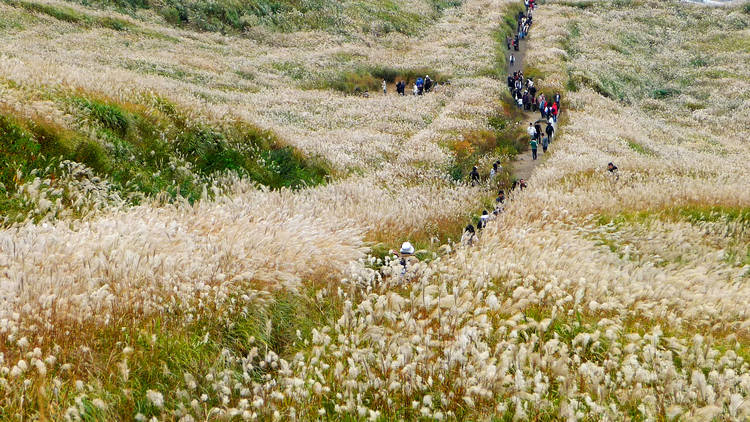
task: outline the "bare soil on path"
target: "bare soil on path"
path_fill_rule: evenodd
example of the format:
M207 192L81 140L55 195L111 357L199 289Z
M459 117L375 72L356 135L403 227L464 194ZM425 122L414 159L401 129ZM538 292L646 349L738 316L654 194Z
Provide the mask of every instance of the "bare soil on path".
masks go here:
M518 154L512 164L512 177L516 179L529 179L535 168L544 158L541 148L539 148L537 160L533 160L530 148ZM519 52L512 49L506 50L508 59L512 53L515 59L513 64L508 63L508 74L512 74L517 71L523 71L524 65L524 61L527 51L526 49L527 43L526 39L519 40ZM527 127L529 122L533 123L539 119L539 114L534 112L524 111L524 120L521 124ZM533 33L533 25L531 31Z

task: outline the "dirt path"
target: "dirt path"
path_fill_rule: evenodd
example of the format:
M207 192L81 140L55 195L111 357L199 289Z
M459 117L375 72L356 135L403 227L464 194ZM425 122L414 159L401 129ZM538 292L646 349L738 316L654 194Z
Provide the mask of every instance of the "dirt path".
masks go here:
M537 160L532 160L532 154L530 149L518 154L512 164L512 177L516 179L529 179L532 174L535 167L545 159L540 146L538 150L538 155ZM509 50L505 49L508 59L512 53L515 57L515 61L513 65L508 64L508 74L518 71L522 71L524 66L524 61L527 50L527 41L524 39L519 41L519 51ZM540 113L524 112L524 120L522 123L525 129L529 122L534 122L540 118ZM534 31L533 24L530 33Z

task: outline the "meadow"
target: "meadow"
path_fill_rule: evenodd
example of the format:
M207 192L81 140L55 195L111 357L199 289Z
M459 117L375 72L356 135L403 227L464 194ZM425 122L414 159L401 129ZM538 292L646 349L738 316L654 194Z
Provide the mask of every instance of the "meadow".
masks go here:
M484 170L499 158L507 165L524 143L518 113L504 102L504 35L520 4L502 0L356 2L387 14L365 26L355 4L279 1L276 9L237 12L253 23L237 26L227 13L200 9L200 2L71 2L31 0L0 3L0 138L3 142L0 184L0 419L140 420L743 420L750 417L750 208L748 141L750 15L744 6L709 8L686 3L630 0L607 2L547 1L536 11L525 66L543 91L563 94L563 116L550 153L473 248L456 244L461 228L492 201L495 186L466 185L465 172L475 162ZM355 88L373 89L372 79L408 78L426 71L449 83L423 97L355 93ZM403 273L388 252L407 239L417 244L420 262ZM213 19L211 27L174 16L168 5ZM408 27L383 30L394 14L410 21ZM334 25L310 18L332 13L350 25ZM609 160L620 166L617 180L605 173Z

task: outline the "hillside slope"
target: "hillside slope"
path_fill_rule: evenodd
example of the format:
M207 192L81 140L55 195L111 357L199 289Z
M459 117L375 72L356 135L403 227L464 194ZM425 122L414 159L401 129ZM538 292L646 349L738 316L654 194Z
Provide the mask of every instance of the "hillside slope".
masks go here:
M748 135L750 14L747 7L709 8L673 0L547 1L535 12L524 65L542 91L562 94L560 129L525 190L509 193L509 202L472 247L452 243L473 212L492 205L492 193L506 181L472 187L450 179L475 162L484 170L497 159L506 160L519 150L517 112L505 103L503 30L520 9L517 1L467 0L416 32L267 31L263 36L202 32L154 19L54 2L95 16L89 23L67 22L5 3L0 4L2 112L17 122L42 116L59 127L100 138L94 110L115 104L132 124L140 113L161 118L159 104L171 104L181 118L226 134L245 124L299 154L300 169L323 162L329 181L302 189L262 189L236 171L213 176L201 200L146 201L136 206L104 206L81 219L40 212L36 219L0 230L0 418L24 414L41 419L156 420L744 420L750 417L750 174ZM427 72L451 83L424 97L354 93L381 78L407 78ZM419 261L404 266L387 251L408 239L417 244ZM54 179L20 182L35 210L41 209L38 193L53 189ZM66 102L70 91L90 100ZM609 161L620 167L616 176L605 171ZM118 30L114 17L132 26Z

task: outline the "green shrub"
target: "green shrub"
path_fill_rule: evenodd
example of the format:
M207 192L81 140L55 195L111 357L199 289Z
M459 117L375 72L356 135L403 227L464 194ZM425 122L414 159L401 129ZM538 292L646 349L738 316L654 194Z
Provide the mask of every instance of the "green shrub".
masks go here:
M0 114L0 143L3 147L0 150L0 193L6 193L15 192L19 180L17 180L17 172L19 171L23 174L28 174L32 168L33 164L41 150L41 146L33 140L29 133L20 126L11 118L4 115Z
M652 93L652 98L661 99L662 99L674 96L679 95L680 91L674 88L658 88L660 89L655 89Z
M109 167L107 162L109 162L106 151L100 144L95 141L87 140L83 140L78 145L75 150L72 158L76 161L84 164L101 174L105 174Z
M204 185L211 182L213 177L224 172L232 172L273 189L288 187L296 188L324 183L330 170L325 164L306 158L298 151L282 142L272 133L244 123L230 123L222 127L197 124L185 116L171 103L157 98L151 106L123 104L78 92L67 99L81 118L82 131L75 132L43 119L0 114L0 186L0 211L11 217L1 219L0 224L23 220L33 210L21 203L10 199L19 184L27 182L31 175L47 178L58 169L59 160L72 160L86 165L132 203L137 204L141 198L166 193L173 198L180 196L192 202L201 198ZM17 180L17 170L23 174L22 180Z
M113 131L120 136L124 136L127 132L130 124L126 116L125 112L116 106L98 101L84 98L74 98L73 102L80 107L90 112L92 117L105 127Z

